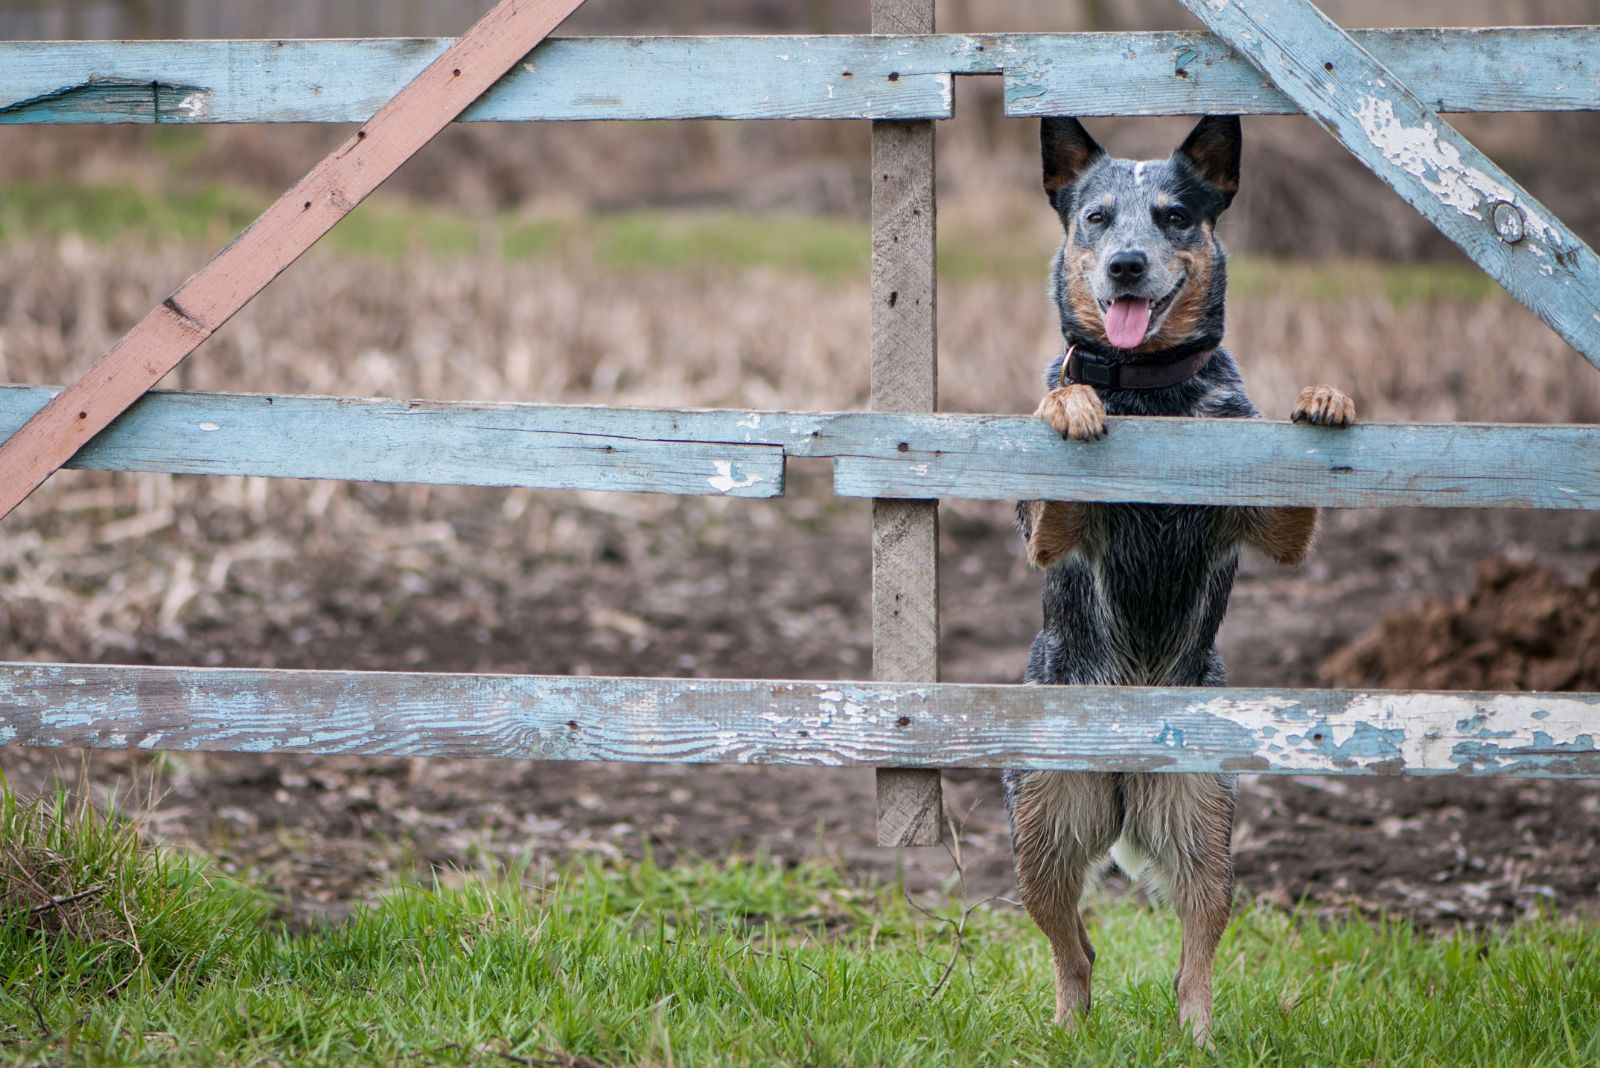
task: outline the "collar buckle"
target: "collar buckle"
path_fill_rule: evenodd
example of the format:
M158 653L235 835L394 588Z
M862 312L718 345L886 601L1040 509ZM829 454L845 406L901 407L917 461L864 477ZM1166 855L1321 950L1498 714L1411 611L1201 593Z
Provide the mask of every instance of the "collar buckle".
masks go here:
M1121 370L1118 365L1102 361L1097 356L1080 354L1074 347L1069 353L1064 365L1066 377L1071 381L1108 389L1120 388Z
M1110 390L1150 390L1170 387L1191 379L1208 365L1216 350L1205 350L1171 363L1125 362L1110 362L1092 353L1082 353L1074 343L1064 351L1058 383L1062 386L1074 383Z

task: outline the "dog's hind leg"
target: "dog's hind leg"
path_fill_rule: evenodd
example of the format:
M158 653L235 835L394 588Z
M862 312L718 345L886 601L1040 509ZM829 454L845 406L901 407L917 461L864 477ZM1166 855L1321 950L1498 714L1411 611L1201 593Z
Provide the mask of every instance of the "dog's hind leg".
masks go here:
M1117 776L1083 773L1024 772L1007 776L1008 806L1011 810L1018 882L1024 906L1050 942L1055 970L1056 1000L1055 1023L1070 1027L1090 1009L1090 980L1094 954L1078 905L1089 868L1102 857L1117 836L1122 820Z
M1235 788L1232 776L1143 774L1128 776L1123 785L1127 813L1124 832L1134 847L1149 857L1149 873L1155 890L1171 900L1182 927L1182 949L1175 984L1180 1020L1199 1042L1208 1042L1213 1013L1213 974L1215 953L1230 916L1233 885L1231 841Z

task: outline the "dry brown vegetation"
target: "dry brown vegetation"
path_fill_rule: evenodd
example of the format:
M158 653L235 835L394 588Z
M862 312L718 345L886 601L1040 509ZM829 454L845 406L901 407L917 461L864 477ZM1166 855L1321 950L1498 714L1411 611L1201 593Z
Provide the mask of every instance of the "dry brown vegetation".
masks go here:
M584 262L439 259L393 262L315 254L289 273L164 384L192 389L678 406L850 408L865 401L867 328L864 286L772 270L615 271ZM687 532L735 528L743 538L831 505L799 479L799 500L777 508L720 502L268 481L63 473L0 530L6 596L0 627L13 656L127 657L141 648L136 635L220 625L240 595L297 588L291 576L326 541L365 545L376 585L383 570L461 570L457 540L466 517L517 553L585 559L599 550L584 514L609 515L638 534L642 556L670 512ZM1600 377L1513 302L1498 296L1475 302L1445 299L1394 300L1360 289L1361 269L1341 266L1349 296L1307 297L1327 272L1246 264L1252 291L1230 302L1230 338L1262 409L1281 416L1302 384L1328 380L1351 392L1368 419L1547 421L1600 421ZM92 246L72 236L12 243L0 255L0 380L61 383L80 370L201 257L194 247ZM1031 411L1040 371L1056 344L1041 285L975 278L945 283L941 296L941 392L946 410ZM1051 220L1018 239L1048 253ZM961 241L962 214L954 210L945 240ZM478 611L466 597L458 612L466 622Z

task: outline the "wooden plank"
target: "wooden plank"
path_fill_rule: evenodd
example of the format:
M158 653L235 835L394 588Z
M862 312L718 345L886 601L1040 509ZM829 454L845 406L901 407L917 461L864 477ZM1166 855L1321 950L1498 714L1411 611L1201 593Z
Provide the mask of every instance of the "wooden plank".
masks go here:
M1298 114L1302 108L1213 34L1170 32L1131 34L1069 34L1011 38L1015 47L1003 54L1006 114L1015 116L1078 115ZM1600 106L1600 26L1352 30L1349 35L1440 112L1484 112L1592 110Z
M784 494L784 453L781 446L741 443L735 419L725 420L722 438L662 440L640 430L661 420L632 420L598 416L594 408L522 409L507 406L433 405L395 401L355 401L321 397L150 393L78 453L66 466L84 469L556 489L571 489L766 498ZM55 391L39 387L0 387L0 441L42 407Z
M1109 437L1096 443L1064 442L1033 417L877 412L822 413L736 410L674 410L158 392L146 396L80 452L70 466L86 469L685 493L712 490L734 496L777 496L783 471L774 454L836 460L835 490L843 496L880 498L1057 499L1211 504L1600 509L1600 428L1585 426L1462 424L1365 424L1339 431L1257 420L1112 418ZM0 386L0 439L15 431L56 393L48 387Z
M1338 431L1264 420L1112 419L1109 436L1095 443L1066 442L1030 419L981 417L903 423L898 443L876 438L869 455L839 455L834 490L844 496L923 498L929 496L993 499L1060 499L1081 501L1365 507L1442 507L1592 509L1600 506L1600 427L1446 424L1366 424Z
M1361 161L1449 237L1483 269L1595 365L1600 368L1600 258L1545 207L1438 116L1396 74L1357 44L1308 0L1275 0L1267 5L1230 0L1182 0L1200 20L1239 51Z
M904 43L872 37L768 37L580 38L548 41L510 70L488 95L461 114L462 121L729 118L945 118L951 116L951 76L947 69L919 70L907 64ZM0 44L0 101L0 123L83 122L204 123L233 122L360 122L451 47L450 39L357 40L80 42L13 42Z
M937 406L935 129L931 122L875 121L871 139L872 223L871 288L871 408L880 411L933 411ZM874 501L872 535L873 677L878 680L937 682L939 677L938 501ZM932 846L942 841L944 807L938 770L879 770L877 776L878 844L886 846ZM872 29L878 33L931 34L934 30L934 0L872 0Z
M0 663L0 745L422 757L883 767L1033 768L1064 771L1245 772L1316 774L1512 775L1542 777L1600 777L1600 695L1174 688L1170 689L340 672Z
M548 40L493 88L460 116L463 121L728 118L937 119L952 115L951 75L1005 73L1008 115L1078 114L1298 113L1300 108L1215 36L1202 32L1048 34L569 38ZM449 47L450 39L0 42L0 123L110 123L361 122ZM1356 30L1351 36L1441 112L1600 109L1600 27Z
M88 441L188 355L328 231L560 23L582 0L501 0L483 18L229 245L150 313L71 386L0 446L0 519L4 517Z

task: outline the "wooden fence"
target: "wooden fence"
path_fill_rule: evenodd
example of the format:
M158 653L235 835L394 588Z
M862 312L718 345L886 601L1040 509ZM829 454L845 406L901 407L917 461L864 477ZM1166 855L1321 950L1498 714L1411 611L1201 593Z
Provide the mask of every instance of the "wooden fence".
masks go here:
M1590 248L1438 117L1441 111L1600 110L1600 28L1341 31L1306 0L1182 0L1211 33L934 35L931 0L874 0L874 36L552 39L525 56L459 117L487 121L617 118L857 119L873 121L872 412L695 411L152 392L69 456L68 465L90 469L779 497L788 455L832 459L837 494L874 499L874 682L709 681L0 664L0 743L130 748L878 766L881 842L922 845L938 840L938 766L1146 770L1600 776L1599 695L1148 689L948 685L938 683L937 499L962 498L1269 505L1600 508L1600 427L1370 424L1339 432L1272 422L1122 419L1104 442L1065 443L1031 417L935 415L934 123L952 114L954 76L1001 76L1007 114L1308 113L1586 357L1600 366L1600 266ZM444 40L238 41L0 43L0 123L363 122L456 49ZM61 403L54 388L0 386L0 473L28 427Z

